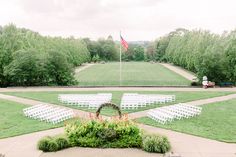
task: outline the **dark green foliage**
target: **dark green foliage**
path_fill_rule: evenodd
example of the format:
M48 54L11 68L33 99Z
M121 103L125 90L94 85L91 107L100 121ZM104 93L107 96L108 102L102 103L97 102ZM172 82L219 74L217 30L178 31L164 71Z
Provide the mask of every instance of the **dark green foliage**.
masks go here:
M98 54L97 54L93 56L91 61L95 63L100 61L100 58Z
M67 138L62 136L57 136L59 137L55 137L55 139L54 139L58 146L58 150L61 150L69 147L70 146L69 142Z
M0 33L0 86L26 86L49 85L69 85L74 83L74 77L72 72L74 67L79 65L90 60L90 55L86 45L84 41L79 39L69 38L59 38L45 37L35 32L22 28L16 28L13 24L2 27ZM51 69L47 66L53 62L55 64L52 66L55 69ZM55 58L51 59L53 54ZM52 74L52 70L54 73Z
M196 73L201 82L203 76L207 76L209 80L218 83L227 81L236 82L235 62L236 52L236 35L235 31L226 34L226 33L220 36L206 31L198 30L188 31L184 29L178 29L175 31L170 33L166 36L159 39L155 42L155 55L152 55L155 60L162 61L167 61L173 63L182 67L186 69Z
M142 142L141 133L140 129L133 123L129 121L105 121L94 120L90 121L77 121L66 126L66 131L68 138L70 142L73 146L90 147L102 147L107 148L109 147L116 148L140 147Z
M75 84L76 80L75 82L74 75L74 71L71 64L70 65L66 59L66 57L64 54L57 51L49 51L48 54L47 63L48 73L51 79L49 80L50 84L57 85L70 85Z
M46 66L45 59L36 52L37 51L32 49L30 50L21 50L14 53L12 62L4 68L4 76L5 76L10 80L8 80L10 85L21 85L25 86L36 85L42 85L47 83L49 78L49 76L47 72L47 68Z
M108 128L109 129L105 129L100 132L98 132L98 137L105 141L110 141L114 140L117 136L116 131L112 129Z
M129 61L133 60L136 61L143 61L145 57L145 54L144 47L136 44L130 44L128 49L127 52L123 53L122 54L122 60Z
M51 137L49 136L42 138L38 143L38 149L43 151L44 152L52 152L64 149L69 147L70 145L66 137L60 135L60 136Z
M53 138L48 136L49 137L46 137L42 139L38 142L38 149L43 151L46 152L53 152L58 150L58 146L54 139Z
M142 146L144 151L150 152L161 153L165 153L169 151L170 149L170 143L166 137L158 135L154 135L155 134L151 135L145 135L143 138Z
M117 45L116 45L111 36L109 36L108 39L100 39L97 41L92 41L88 38L83 39L86 44L87 44L87 48L91 55L91 57L93 62L97 62L101 60L105 60L112 61L118 60L119 56L118 49Z

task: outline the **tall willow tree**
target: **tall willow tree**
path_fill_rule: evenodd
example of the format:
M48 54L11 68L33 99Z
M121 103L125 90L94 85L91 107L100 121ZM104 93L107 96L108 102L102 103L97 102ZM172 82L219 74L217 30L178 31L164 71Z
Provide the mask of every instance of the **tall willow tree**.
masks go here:
M205 74L211 81L215 81L217 83L229 81L235 83L236 81L236 35L235 31L230 32L219 35L211 33L208 31L198 30L188 31L184 29L177 29L176 31L172 32L167 35L156 40L156 48L157 60L161 61L163 57L168 62L173 63L191 71L195 72L200 81Z
M85 62L90 61L90 54L84 41L80 39L70 38L52 37L48 37L42 36L38 33L27 29L22 28L18 28L11 24L0 28L0 86L6 86L13 85L11 86L34 85L68 85L72 84L76 82L73 75L73 68ZM58 66L48 66L52 63ZM50 58L53 51L54 57ZM56 60L51 60L53 58ZM52 75L52 70L54 72Z

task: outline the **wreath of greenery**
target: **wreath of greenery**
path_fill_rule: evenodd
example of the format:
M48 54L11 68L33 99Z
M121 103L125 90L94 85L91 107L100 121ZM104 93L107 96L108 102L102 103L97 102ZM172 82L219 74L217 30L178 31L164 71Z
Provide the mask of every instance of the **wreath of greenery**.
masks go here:
M122 118L122 115L120 107L112 103L105 103L101 105L100 105L96 112L96 117L98 118L102 109L105 107L109 107L117 111L119 115L119 118Z

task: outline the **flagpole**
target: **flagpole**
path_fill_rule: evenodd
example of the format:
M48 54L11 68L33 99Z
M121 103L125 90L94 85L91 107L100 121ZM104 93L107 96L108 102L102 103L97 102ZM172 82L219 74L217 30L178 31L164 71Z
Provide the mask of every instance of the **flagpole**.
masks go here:
M122 67L121 60L122 62L121 57L121 30L120 33L120 87L121 85L121 77L122 79L121 72Z

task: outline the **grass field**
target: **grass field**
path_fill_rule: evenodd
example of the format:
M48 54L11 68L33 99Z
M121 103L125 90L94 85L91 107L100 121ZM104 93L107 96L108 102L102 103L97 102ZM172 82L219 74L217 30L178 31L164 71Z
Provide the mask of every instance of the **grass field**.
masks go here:
M153 64L146 62L122 62L122 71L121 75L122 77L122 81L121 85L126 86L186 86L190 85L190 81L157 63ZM79 85L84 86L115 86L120 85L119 78L119 62L110 62L112 63L101 64L97 64L86 69L76 74L76 78L79 80Z
M123 113L128 113L135 112L157 107L163 105L168 105L176 103L185 102L202 99L213 97L226 95L231 94L233 93L231 92L207 92L209 91L203 92L168 92L148 91L131 91L134 93L156 94L172 94L176 95L176 101L171 103L165 104L160 104L149 106L147 107L134 110L123 110ZM77 93L83 94L84 93L101 93L101 91L92 91L94 92L22 92L4 93L7 94L22 97L41 101L60 105L65 105L58 101L58 94ZM118 105L120 104L121 98L123 94L128 92L130 91L102 91L104 93L112 93L112 102ZM109 109L105 109L101 111L103 115L111 115L115 114L113 110ZM88 108L83 108L75 106L67 106L70 107L91 112L95 112L97 110L86 109Z
M233 99L228 101L215 103L204 105L202 106L203 110L201 115L197 117L189 119L177 120L171 123L164 125L158 123L151 119L147 117L138 119L137 121L145 124L163 128L170 129L176 131L195 135L207 138L221 141L228 142L236 143L236 99Z
M13 136L30 133L35 132L42 130L46 130L51 128L55 128L63 125L61 124L57 125L53 125L45 122L40 122L36 120L33 120L28 118L23 115L22 109L27 107L26 105L20 104L14 102L3 100L0 99L0 138L10 137Z

